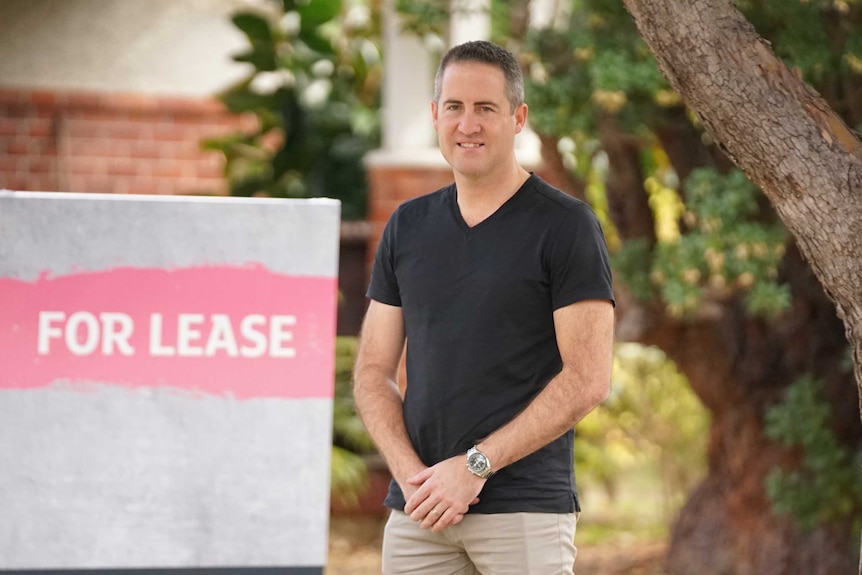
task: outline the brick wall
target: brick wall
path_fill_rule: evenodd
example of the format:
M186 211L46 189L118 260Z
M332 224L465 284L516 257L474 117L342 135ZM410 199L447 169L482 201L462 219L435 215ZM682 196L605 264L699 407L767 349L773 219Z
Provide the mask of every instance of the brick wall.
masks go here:
M126 95L0 89L0 188L27 191L50 191L149 194L227 194L227 185L222 175L223 159L218 153L201 151L199 142L204 138L254 126L254 117L234 117L216 100Z

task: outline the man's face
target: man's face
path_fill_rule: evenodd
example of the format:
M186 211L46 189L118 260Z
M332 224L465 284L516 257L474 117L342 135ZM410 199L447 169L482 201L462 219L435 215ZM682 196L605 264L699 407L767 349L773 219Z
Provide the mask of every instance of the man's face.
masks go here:
M439 102L432 102L432 115L440 149L444 157L456 173L468 178L477 179L505 172L511 168L514 154L514 137L523 128L527 115L527 107L523 103L513 111L506 95L506 86L504 72L495 66L476 62L452 62L445 68L442 78Z

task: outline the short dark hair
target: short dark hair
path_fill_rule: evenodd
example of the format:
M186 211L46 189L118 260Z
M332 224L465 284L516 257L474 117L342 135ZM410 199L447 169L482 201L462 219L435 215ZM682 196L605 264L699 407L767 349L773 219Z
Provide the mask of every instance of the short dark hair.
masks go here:
M519 63L512 53L488 41L470 41L451 48L443 57L438 68L435 79L434 100L439 102L442 88L442 77L447 66L453 62L476 62L495 66L503 72L506 83L506 94L513 111L518 106L524 103L524 84L522 72Z

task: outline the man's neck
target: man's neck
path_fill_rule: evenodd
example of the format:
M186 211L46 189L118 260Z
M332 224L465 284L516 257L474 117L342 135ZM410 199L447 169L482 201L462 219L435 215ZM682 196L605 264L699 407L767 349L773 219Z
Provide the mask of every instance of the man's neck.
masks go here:
M491 215L516 193L530 176L528 172L515 163L512 169L494 178L486 178L480 179L456 174L455 179L457 190L458 205L464 220L471 227L479 223Z

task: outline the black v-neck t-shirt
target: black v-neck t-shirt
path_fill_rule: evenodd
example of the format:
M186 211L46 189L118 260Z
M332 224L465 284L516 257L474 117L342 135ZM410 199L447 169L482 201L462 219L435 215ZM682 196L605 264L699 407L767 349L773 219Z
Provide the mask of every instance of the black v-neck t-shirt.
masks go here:
M407 340L407 385L403 411L408 434L420 458L427 466L461 453L515 417L563 367L554 330L553 311L584 299L613 300L612 282L606 243L599 223L591 207L531 175L521 188L492 215L471 228L460 215L455 184L404 203L390 217L377 250L367 294L370 299L402 308ZM470 513L535 512L567 513L579 509L573 470L573 430L490 477ZM401 510L406 503L398 485L393 480L385 505Z

